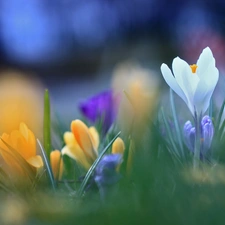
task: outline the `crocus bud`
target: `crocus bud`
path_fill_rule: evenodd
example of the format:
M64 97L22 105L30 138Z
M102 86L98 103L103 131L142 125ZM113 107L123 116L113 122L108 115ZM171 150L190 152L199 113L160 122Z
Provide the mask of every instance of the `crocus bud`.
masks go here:
M203 154L207 152L206 151L210 148L212 141L214 133L214 127L212 121L210 117L206 115L206 116L203 117L201 123L202 142L203 143L202 146L202 152Z
M108 154L110 155L105 155L101 160L96 168L95 173L95 181L99 187L100 186L111 185L117 182L118 180L118 173L116 170L117 166L122 162L122 155L120 154Z
M119 137L113 142L112 147L112 153L115 154L121 154L123 155L125 148L125 146L123 140Z
M201 155L204 157L206 153L209 149L211 145L214 134L214 127L212 121L210 117L206 115L206 116L203 117L201 121L201 145L200 147ZM195 127L193 127L190 121L187 121L185 124L183 129L184 139L186 145L191 152L194 152L195 138Z
M50 157L50 161L52 170L54 177L56 180L61 179L63 171L63 162L61 156L61 152L59 150L55 150L51 152Z
M112 186L118 182L121 176L120 175L117 171L117 167L122 163L122 155L120 154L108 154L110 155L105 155L101 160L97 166L95 172L94 179L99 189L100 195L103 201L104 200L105 200L107 196L110 191L109 191L112 187Z
M194 152L195 138L195 127L193 127L191 122L189 121L188 120L185 124L183 129L184 139L186 145L191 152Z
M116 99L117 101L116 96L115 97L112 90L108 90L100 93L90 98L83 101L79 104L79 108L81 112L87 119L93 123L97 123L95 122L102 119L103 120L102 127L104 133L106 133L114 121L116 117L117 112Z

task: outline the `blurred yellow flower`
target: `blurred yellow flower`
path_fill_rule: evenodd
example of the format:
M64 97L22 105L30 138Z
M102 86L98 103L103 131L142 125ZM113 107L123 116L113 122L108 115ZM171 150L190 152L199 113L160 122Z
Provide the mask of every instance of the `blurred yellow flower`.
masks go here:
M73 120L71 124L71 131L73 132L65 132L64 136L64 140L66 144L66 145L62 150L62 154L65 154L74 159L86 169L88 170L97 157L97 151L99 144L99 135L96 129L93 127L88 128L81 120Z
M4 133L9 133L13 130L17 130L21 121L22 121L34 132L35 136L40 138L42 135L43 104L43 89L39 81L29 74L25 74L12 71L2 71L0 74L0 125L0 134Z
M73 132L65 132L64 136L64 140L66 144L64 148L62 150L62 154L66 154L67 155L75 160L87 170L88 170L96 159L98 155L99 139L99 135L96 129L93 127L88 128L81 120L74 120L71 124L71 131ZM122 140L123 139L117 138L114 143L112 151L114 153L122 153L124 150L124 144Z
M32 131L28 129L28 128L25 123L20 123L19 130L14 130L9 134L3 133L0 140L0 152L4 160L7 164L9 166L9 170L14 174L26 174L26 170L25 172L24 168L22 164L25 162L22 162L20 157L25 160L30 167L36 172L43 168L43 162L41 156L37 155L36 152L36 140L34 135Z
M119 123L122 129L128 129L132 122L135 117L136 123L137 121L136 125L139 125L146 121L147 118L150 117L155 107L158 98L158 81L154 75L151 71L143 68L131 62L126 62L128 63L123 63L118 65L115 69L113 75L113 79L112 84L115 94L119 94L121 97L121 101L119 107L118 123ZM125 91L126 94L122 93Z
M125 146L123 140L119 137L113 142L112 147L112 154L122 154L122 156L125 150Z
M59 150L55 150L50 153L50 161L52 170L54 177L56 180L61 179L63 172L63 161L61 156L61 152Z

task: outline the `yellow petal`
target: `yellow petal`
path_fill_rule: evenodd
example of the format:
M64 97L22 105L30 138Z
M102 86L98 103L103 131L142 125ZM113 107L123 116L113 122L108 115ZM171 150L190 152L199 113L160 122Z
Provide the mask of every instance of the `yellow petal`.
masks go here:
M67 146L68 145L74 145L76 141L74 136L72 132L65 132L64 135L64 140Z
M93 159L87 157L84 152L81 148L79 144L77 142L72 132L65 132L64 135L64 140L66 144L62 151L62 154L65 154L72 158L82 165L86 168L89 168L90 166L94 161Z
M31 146L29 144L26 140L18 130L15 130L11 132L9 140L11 142L7 143L14 148L23 158L27 160L28 159L36 155L35 153L35 149Z
M61 179L63 171L63 161L61 157L61 152L59 150L55 150L50 153L50 160L51 166L53 173L55 179Z
M15 168L18 167L18 163L16 161L13 157L13 156L11 152L8 148L4 143L5 141L8 145L9 141L9 135L5 133L1 136L2 141L1 139L0 142L0 152L5 162L10 166Z
M115 154L123 154L125 149L125 146L123 140L119 137L113 142L112 147L112 153Z
M36 139L33 132L29 129L28 128L26 124L24 123L20 123L20 125L19 130L21 134L25 139L28 146L26 146L30 149L29 151L34 157L36 154Z
M79 120L73 120L71 124L71 131L72 131L77 142L81 148L84 152L87 157L93 159L91 160L95 160L97 156L94 150L93 144L91 139L88 127L81 121Z
M43 161L41 157L42 156L37 155L36 156L29 158L27 161L30 165L38 169L43 167L44 163L43 165Z
M96 152L96 154L99 146L99 135L95 127L94 128L93 126L89 128L89 131L90 135L93 145L94 149Z
M20 132L27 141L28 139L29 134L27 133L29 133L28 130L29 130L27 126L25 125L27 124L21 123L20 122L19 130Z
M81 148L77 148L74 146L65 146L62 150L62 152L61 150L62 155L67 155L75 160L87 170L90 168L91 164L92 163L88 162L87 158L82 149Z

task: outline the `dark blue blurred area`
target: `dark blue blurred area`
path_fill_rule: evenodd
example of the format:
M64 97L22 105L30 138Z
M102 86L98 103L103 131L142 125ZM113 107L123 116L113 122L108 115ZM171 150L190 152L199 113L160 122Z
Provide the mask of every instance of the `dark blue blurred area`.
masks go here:
M137 40L147 39L150 44L153 37L156 42L162 55L166 55L166 51L173 50L179 51L182 56L191 58L192 54L197 57L202 48L208 45L221 56L225 54L225 42L224 38L225 30L225 18L224 13L225 5L225 1L221 0L203 1L205 0L188 1L170 0L172 1L160 0L87 0L83 1L71 0L0 0L0 64L3 66L12 66L33 68L37 69L42 68L46 68L51 71L52 68L58 67L62 68L67 67L73 67L75 62L75 68L81 61L85 67L90 62L98 64L98 59L102 57L102 53L109 46L115 46L130 42L134 43ZM117 47L114 51L118 51Z

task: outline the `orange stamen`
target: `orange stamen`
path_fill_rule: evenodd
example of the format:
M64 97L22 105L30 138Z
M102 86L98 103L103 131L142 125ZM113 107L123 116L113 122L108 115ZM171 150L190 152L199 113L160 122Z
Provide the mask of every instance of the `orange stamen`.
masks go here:
M190 65L192 72L192 73L196 73L197 67L199 67L195 64L191 65Z

